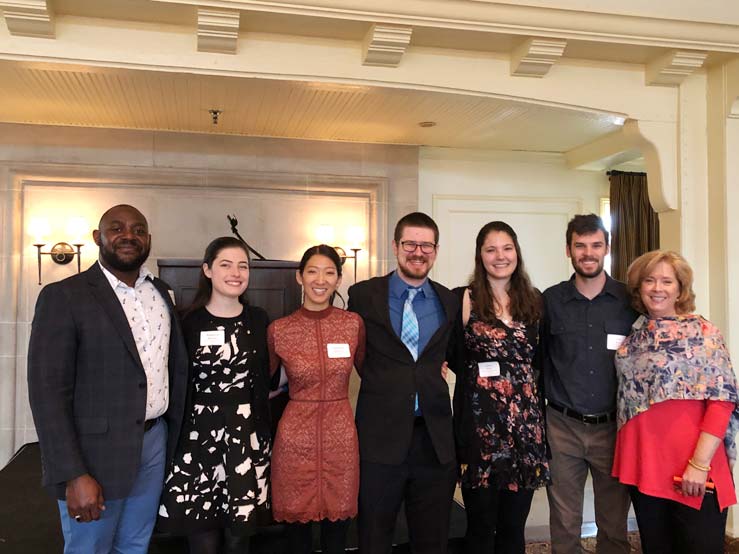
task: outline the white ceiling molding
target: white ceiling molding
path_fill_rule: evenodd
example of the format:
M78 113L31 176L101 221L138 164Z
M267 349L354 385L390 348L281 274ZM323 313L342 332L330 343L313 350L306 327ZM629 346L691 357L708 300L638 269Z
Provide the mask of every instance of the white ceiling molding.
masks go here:
M554 63L562 57L568 41L561 39L535 38L529 38L514 50L511 55L510 66L510 75L519 76L536 77L540 78L545 76L549 71Z
M363 64L370 66L397 67L409 46L413 29L409 26L382 24L377 23L372 25L365 38L363 48Z
M645 70L645 81L647 85L670 86L677 86L687 77L702 67L708 55L708 52L703 52L672 50L655 59L647 64Z
M585 169L588 165L601 160L606 160L611 163L621 163L643 156L646 171L649 175L648 184L648 192L650 203L655 211L660 213L674 210L678 208L677 142L675 138L677 134L677 122L638 121L633 119L626 121L621 129L603 136L566 152L565 157L568 166L572 169Z
M645 16L602 13L584 10L577 12L570 10L528 5L503 4L496 2L463 2L459 0L401 0L374 0L370 3L353 0L226 0L152 0L161 2L267 12L316 17L366 21L370 22L511 34L519 36L545 36L557 38L671 48L739 53L739 28L736 24L666 19Z
M739 119L739 58L737 58L725 65L726 79L726 97L727 117L733 119Z
M55 38L55 31L52 13L46 0L2 0L0 4L8 29L12 35L46 38Z
M220 53L235 54L237 50L240 18L240 12L236 11L199 8L197 14L198 51Z

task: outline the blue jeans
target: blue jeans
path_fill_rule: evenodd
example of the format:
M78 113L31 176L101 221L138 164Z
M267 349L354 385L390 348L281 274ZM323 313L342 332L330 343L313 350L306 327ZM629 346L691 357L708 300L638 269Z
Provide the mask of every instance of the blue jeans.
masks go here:
M125 498L113 500L105 500L105 508L99 520L85 523L77 522L69 516L66 501L58 500L65 545L63 554L146 554L156 518L164 478L167 435L167 425L163 418L159 418L155 425L144 434L139 471L129 495Z

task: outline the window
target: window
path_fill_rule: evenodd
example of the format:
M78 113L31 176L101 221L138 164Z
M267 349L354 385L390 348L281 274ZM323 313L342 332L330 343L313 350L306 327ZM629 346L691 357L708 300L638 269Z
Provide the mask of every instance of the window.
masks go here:
M610 197L600 197L600 212L599 214L603 222L610 235L611 229ZM612 273L611 258L610 252L605 258L604 262L604 266L610 275L611 271Z

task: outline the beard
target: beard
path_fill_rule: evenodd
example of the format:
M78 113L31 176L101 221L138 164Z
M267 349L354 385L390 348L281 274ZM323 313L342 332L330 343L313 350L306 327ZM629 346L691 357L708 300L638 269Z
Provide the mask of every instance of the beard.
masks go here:
M123 242L119 241L118 246L131 245L139 248L140 252L137 256L130 258L122 258L116 253L115 249L107 245L101 245L99 248L100 256L106 263L110 267L118 271L128 272L139 269L148 258L150 251L150 246L144 246L139 243L129 242Z
M425 279L430 271L431 268L428 262L425 266L418 268L414 271L414 267L410 265L410 262L416 260L423 260L427 262L429 261L424 258L407 258L405 264L398 264L398 268L399 272L405 276L410 279Z
M597 260L599 259L587 258L589 259L577 260L579 261L572 260L572 264L576 274L580 275L581 277L588 278L593 278L599 276L603 272L604 268L604 259ZM598 263L597 267L593 270L589 272L583 270L580 266L580 261L594 261Z

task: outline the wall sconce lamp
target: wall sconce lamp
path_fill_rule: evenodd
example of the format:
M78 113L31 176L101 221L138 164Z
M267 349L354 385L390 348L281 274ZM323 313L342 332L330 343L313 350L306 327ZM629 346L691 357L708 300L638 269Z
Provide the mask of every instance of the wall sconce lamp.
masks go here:
M349 256L344 249L340 246L334 246L334 248L340 256L342 264L343 266L347 259L353 259L354 281L356 284L357 276L357 253L363 249L359 248L350 248L354 255Z
M42 249L45 244L41 243L33 243L37 250L38 276L38 284L42 285L41 276L41 265L42 255L49 255L54 262L60 265L65 265L71 262L76 255L77 259L77 272L80 273L81 269L81 249L84 243L75 243L74 245L64 242L58 242L52 246L51 251L43 252Z
M46 244L40 237L49 234L49 224L44 220L34 220L31 224L31 231L37 238L33 245L37 250L38 284L42 284L41 274L42 268L42 255L48 255L56 264L63 265L69 264L76 256L77 260L77 273L81 273L81 249L85 243L78 239L72 244L65 242L58 242L52 246L48 252L42 250ZM67 231L74 236L81 236L87 224L80 218L73 218L69 222Z
M353 259L353 267L354 281L356 284L357 276L357 253L363 249L360 247L352 247L348 249L354 254L349 256L342 246L334 246L334 248L340 256L342 265L349 259ZM324 244L332 244L335 240L335 235L333 226L329 225L321 225L316 229L316 234L319 241ZM349 227L346 232L347 243L356 245L363 243L364 237L364 230L360 227Z

